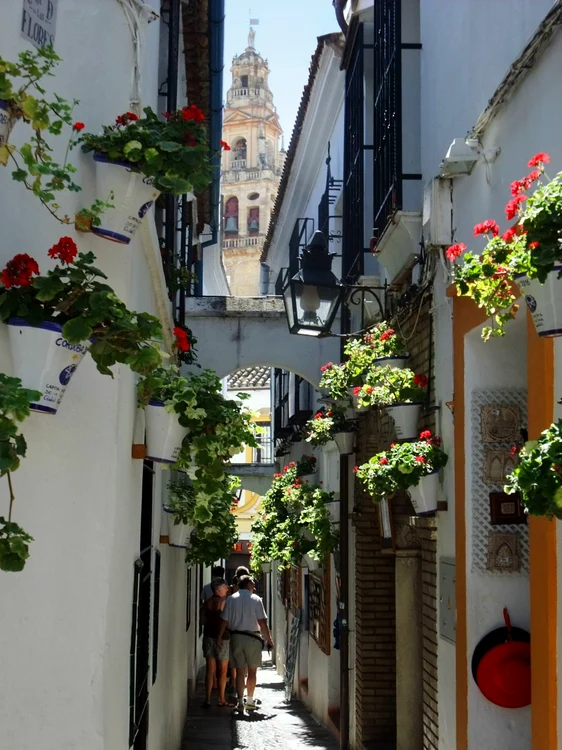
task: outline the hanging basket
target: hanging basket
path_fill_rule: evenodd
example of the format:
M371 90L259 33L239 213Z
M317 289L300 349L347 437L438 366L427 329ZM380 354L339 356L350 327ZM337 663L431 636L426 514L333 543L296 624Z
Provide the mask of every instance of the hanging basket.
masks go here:
M154 178L145 175L128 162L117 162L109 161L103 154L95 153L94 158L96 165L96 192L99 200L108 200L115 208L106 209L100 216L101 226L92 226L92 232L108 240L123 244L129 244L144 217L149 210L160 193L152 184Z
M420 515L433 512L437 510L438 496L438 473L437 471L423 477L418 485L414 487L410 487L408 490L412 504L417 514Z
M188 524L181 523L177 525L174 521L174 511L166 507L162 508L168 517L168 545L175 548L188 549L191 545L190 537L194 527Z
M408 353L401 355L395 355L387 357L375 359L373 363L374 367L380 367L389 365L397 369L403 369L406 365L410 355Z
M0 100L0 146L4 145L8 142L10 134L16 120L10 115L9 103L5 100Z
M14 370L14 376L21 379L23 387L39 391L44 395L39 402L30 404L31 410L48 414L56 414L68 384L91 344L87 341L79 344L71 344L62 335L62 327L57 323L46 322L39 326L32 326L21 318L12 318L7 321Z
M531 313L538 337L553 337L562 336L562 279L558 280L558 274L562 269L562 265L556 265L549 274L543 285L536 279L530 279L525 275L516 275L515 280Z
M355 431L343 431L334 433L334 440L338 447L340 454L345 455L354 453L355 435Z
M418 422L422 404L398 404L385 407L387 412L394 422L395 426L396 435L399 440L409 440L418 436Z
M170 413L162 402L151 400L145 408L146 418L146 435L147 459L160 463L172 464L177 461L183 442L189 430L179 424L178 415L174 413Z

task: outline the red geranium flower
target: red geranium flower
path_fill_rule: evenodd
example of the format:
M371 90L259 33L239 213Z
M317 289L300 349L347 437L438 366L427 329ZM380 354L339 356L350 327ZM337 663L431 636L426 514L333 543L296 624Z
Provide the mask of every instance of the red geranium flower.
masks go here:
M361 391L361 387L359 386L357 386L353 388L353 394L355 397L359 396L359 395Z
M513 445L510 451L510 455L513 456L518 452L518 447L517 445Z
M389 462L387 457L383 456L381 458L380 456L379 463L381 465L387 465Z
M180 327L176 327L173 331L176 339L176 346L180 352L186 352L190 350L191 346L188 337L187 332Z
M136 121L140 118L135 113L131 112L127 112L126 115L129 121Z
M79 132L85 128L85 124L82 122L75 122L73 125L73 130Z
M220 142L220 146L226 151L230 151L231 149L230 145L226 142L222 140Z
M61 260L63 263L70 264L76 257L78 253L77 245L72 238L64 236L48 251L48 256L52 258Z
M507 243L511 243L513 239L517 236L518 233L516 227L511 227L502 235L502 239Z
M374 389L374 387L370 386L366 386L365 389L366 393L369 394L373 393Z
M314 417L315 419L319 419L323 416L321 412L317 412Z
M448 260L453 261L461 255L467 249L465 244L461 243L456 244L451 246L446 250L446 256Z
M427 387L428 381L427 377L423 374L419 374L414 376L414 385L419 387L423 389Z
M193 105L183 107L181 111L182 111L182 119L185 121L190 121L201 122L205 120L205 116L203 112L196 105L192 104Z
M550 157L547 153L541 152L535 155L528 163L528 167L538 167L542 165L542 164L546 164L550 163Z
M390 443L390 448L392 449L397 445L396 443L392 443L391 445Z
M506 217L509 220L513 219L516 215L519 209L519 205L527 199L527 195L519 194L511 199L507 204L505 208Z
M392 329L388 329L388 330L382 333L379 340L381 341L385 341L395 334L395 331Z
M419 455L415 457L416 462L421 463L425 463L426 461L425 457L420 455Z
M531 242L529 246L532 250L536 249L539 245L539 242L535 241L533 242Z
M284 467L284 472L287 472L289 468L286 464Z
M354 473L357 473L359 470L359 466L355 465L353 469Z
M483 222L475 225L473 234L476 236L483 234L491 233L495 236L498 236L499 232L499 227L497 223L493 220L487 220Z
M39 267L36 261L32 257L27 254L16 254L12 260L7 263L6 267L0 275L0 280L7 290L15 286L30 286L32 275L39 275Z
M296 466L295 462L290 462L289 466L290 468L294 468Z
M432 435L431 431L427 430L420 432L419 438L422 440L427 440L431 439Z

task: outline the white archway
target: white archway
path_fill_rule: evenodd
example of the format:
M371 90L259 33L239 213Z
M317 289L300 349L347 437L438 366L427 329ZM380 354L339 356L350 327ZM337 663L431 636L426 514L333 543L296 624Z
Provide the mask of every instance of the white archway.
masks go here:
M339 362L340 343L337 338L319 338L289 334L282 297L195 297L187 299L185 324L192 330L197 342L198 359L202 367L214 369L221 379L234 371L255 366L266 366L291 371L308 381L317 389L321 375L320 367L328 361Z

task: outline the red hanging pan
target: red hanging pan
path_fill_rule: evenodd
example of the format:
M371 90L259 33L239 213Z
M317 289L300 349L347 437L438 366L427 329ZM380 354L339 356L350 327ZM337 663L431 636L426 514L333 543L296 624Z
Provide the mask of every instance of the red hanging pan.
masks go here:
M526 631L512 626L507 608L503 608L505 627L497 628L486 635L475 648L472 660L472 673L479 688L485 697L496 705L508 708L518 708L531 704L530 634Z

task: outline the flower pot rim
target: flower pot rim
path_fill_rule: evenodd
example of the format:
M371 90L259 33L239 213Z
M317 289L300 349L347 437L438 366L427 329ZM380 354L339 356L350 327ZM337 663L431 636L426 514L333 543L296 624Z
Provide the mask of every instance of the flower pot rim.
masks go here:
M5 110L3 111L8 111L10 106L9 101L10 100L0 99L0 109Z
M553 266L553 267L549 272L549 274L554 272L558 272L562 270L562 264L558 264ZM516 273L513 277L515 280L518 279L525 277L529 278L527 273ZM537 277L532 279L529 280L531 281L538 281ZM544 283L539 282L543 287L546 282L547 281L545 281Z
M399 402L401 403L397 403L388 405L384 405L384 409L388 409L406 406L423 406L423 402Z
M126 168L133 172L138 173L142 171L131 162L124 160L113 160L108 157L105 153L94 151L93 156L94 161L101 163L105 163L122 167Z
M388 360L401 359L409 359L411 355L408 352L400 355L390 355L385 357L375 358L374 363Z
M10 317L7 321L7 325L26 327L39 329L48 330L53 332L62 333L62 325L54 322L49 321L45 321L41 324L35 325L30 323L23 318L15 317Z
M357 430L356 428L352 428L348 429L344 429L334 430L334 435L339 434L354 434L358 431Z

